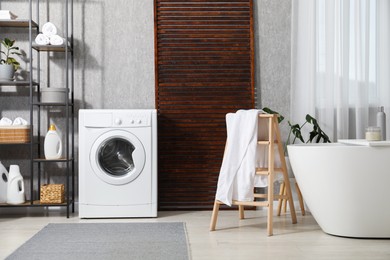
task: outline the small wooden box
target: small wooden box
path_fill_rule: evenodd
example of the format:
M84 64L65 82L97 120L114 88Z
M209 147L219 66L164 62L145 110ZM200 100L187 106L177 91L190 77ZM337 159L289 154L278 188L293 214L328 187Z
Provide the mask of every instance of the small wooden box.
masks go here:
M11 143L9 144L18 143L26 143L30 142L30 126L0 126L0 144L6 144Z
M40 194L40 203L43 204L57 204L64 203L64 184L43 184L45 185L41 185Z

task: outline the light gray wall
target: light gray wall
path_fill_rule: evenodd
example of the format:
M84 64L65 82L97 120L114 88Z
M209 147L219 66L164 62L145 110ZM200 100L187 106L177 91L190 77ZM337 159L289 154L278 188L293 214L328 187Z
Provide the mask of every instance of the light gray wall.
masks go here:
M153 0L74 0L75 88L75 105L76 115L79 108L155 108L154 64L154 25ZM254 0L256 68L256 84L259 108L267 106L288 117L290 102L290 36L291 0ZM63 54L41 54L41 77L42 87L62 87L65 80ZM6 116L12 119L18 116L29 118L28 109L28 89L10 90L9 94L1 93L7 97L0 106L0 116ZM64 1L54 0L40 0L40 27L47 21L51 21L59 28L60 34L64 34L65 22L62 14L64 10ZM17 161L25 157L18 149L10 148L5 151L4 145L0 154L0 159L5 164L18 163L22 165L22 170L27 171L29 166L28 161ZM28 18L28 0L1 0L0 8L13 11L21 18ZM48 122L55 122L60 130L64 129L63 120L63 112L43 112L42 133L46 133ZM1 30L0 38L5 36L17 39L24 50L28 49L24 29ZM282 134L286 136L287 128L282 128ZM27 68L28 63L24 63L21 68Z
M76 108L154 108L155 87L154 82L154 33L153 0L74 0L75 77L75 92ZM254 0L256 67L255 77L258 99L258 107L268 106L287 116L289 115L290 97L290 51L291 0ZM42 54L41 78L42 86L61 87L64 80L63 63L61 53L48 56ZM64 1L41 0L40 11L40 23L41 27L46 21L51 21L59 27L60 34L64 32L64 20L62 14L64 10ZM28 6L25 0L1 0L0 9L10 9L22 18L28 18ZM7 36L23 41L23 36L18 28L17 33L8 32ZM15 115L20 112L19 104L14 113L7 111L1 111L2 115ZM46 68L50 59L50 71Z
M153 0L119 0L109 1L101 0L87 1L76 1L75 13L76 63L76 97L81 103L81 107L90 108L154 108L155 97L154 92L154 23Z
M282 138L288 135L287 120L290 116L290 95L291 61L291 13L292 9L291 0L254 0L255 40L255 47L256 57L255 61L256 75L255 79L257 91L259 108L268 107L276 111L285 116L286 120L281 125Z
M98 0L74 0L75 90L75 99L79 108L154 108L154 27L153 0L116 0L112 1ZM62 87L65 76L63 68L62 54L53 54L49 55L41 54L41 86ZM65 26L65 20L63 16L65 9L64 1L41 0L39 23L41 27L45 22L50 21L58 27L60 34L64 36ZM1 0L0 9L10 9L21 18L28 18L28 1L16 0ZM6 35L24 42L19 44L27 51L26 39L21 29L7 31ZM50 59L50 75L46 65ZM38 20L34 12L34 20Z
M154 23L153 0L74 0L74 52L75 56L74 93L76 118L80 108L155 108L154 61ZM6 116L13 119L19 116L29 120L29 111L28 88L2 88L1 93L0 117ZM65 77L63 53L41 53L41 87L64 87ZM49 21L55 24L58 28L60 35L65 35L65 1L53 0L40 0L39 24L41 28L45 22ZM28 160L29 156L28 147L9 146L0 146L0 159L7 167L11 164L17 164L21 166L21 171L27 180L30 165ZM49 112L45 110L42 112L41 133L45 135L49 122L55 123L60 133L65 131L63 109L53 109ZM21 19L28 18L28 1L22 0L1 0L0 9L13 11ZM28 41L26 29L8 29L0 28L0 38L6 37L17 40L19 46L24 50L28 51ZM42 167L53 176L54 181L62 175L58 169L64 166L60 164L46 164ZM37 21L36 8L34 4L33 19ZM22 63L22 69L28 69L28 61ZM37 60L38 54L34 51L32 59ZM25 189L29 195L29 185ZM37 123L36 115L33 124ZM78 156L76 148L75 159ZM77 132L77 119L75 128ZM77 146L77 134L75 145ZM63 133L63 143L65 138Z

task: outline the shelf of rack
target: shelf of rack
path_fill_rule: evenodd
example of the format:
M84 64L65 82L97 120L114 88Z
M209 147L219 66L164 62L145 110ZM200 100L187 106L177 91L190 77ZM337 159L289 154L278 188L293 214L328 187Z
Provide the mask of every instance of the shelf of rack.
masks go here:
M29 19L13 19L15 20L0 19L0 27L15 27L28 28L29 26ZM38 26L36 22L35 21L31 21L32 25L32 28L38 28Z
M66 45L40 45L34 44L32 45L33 49L34 49L38 51L53 52L66 52ZM68 47L68 52L72 51L71 50L71 48L69 45Z
M30 81L0 81L0 86L30 86ZM35 86L40 85L36 82L32 82L32 85Z
M32 104L35 106L57 106L61 107L62 106L66 106L66 104L64 103L48 103L36 102ZM69 103L68 106L71 107L73 106L73 103Z
M0 142L0 145L21 145L19 144L29 145L32 143L30 142Z
M25 207L33 205L31 203L31 201L26 201L25 203L19 204L14 204L0 203L0 207Z
M39 200L34 200L31 204L31 201L26 201L25 203L19 204L14 204L0 203L0 207L32 207L53 206L62 206L66 207L70 205L74 201L70 200L69 203L66 201L62 203L47 203L41 204Z
M44 162L42 163L59 162L69 162L73 161L73 158L68 159L64 158L56 159L49 159L37 158L39 159L35 159L32 161L41 163Z
M0 143L0 146L13 145L31 145L31 143L29 142L21 143L12 142L8 143Z

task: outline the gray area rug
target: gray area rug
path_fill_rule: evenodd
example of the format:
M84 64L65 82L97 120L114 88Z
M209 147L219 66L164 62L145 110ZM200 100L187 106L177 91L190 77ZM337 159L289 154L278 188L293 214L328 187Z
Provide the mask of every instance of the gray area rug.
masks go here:
M177 222L170 223L161 222L157 223L83 223L61 224L49 224L46 226L8 257L6 259L81 259L143 259L141 260L154 259L185 260L190 259L185 223Z

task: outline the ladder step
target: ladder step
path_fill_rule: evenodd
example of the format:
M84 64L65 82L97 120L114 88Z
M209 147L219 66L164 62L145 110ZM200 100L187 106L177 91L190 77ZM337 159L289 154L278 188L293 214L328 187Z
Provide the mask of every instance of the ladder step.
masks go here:
M270 141L258 141L257 143L260 145L270 145ZM276 140L274 140L274 144L277 144L279 142Z
M270 118L274 117L274 114L261 114L263 113L259 114L259 117L262 118Z
M255 193L254 196L254 198L267 198L268 196L268 194L261 194Z
M256 168L256 175L269 175L269 169L267 168ZM274 168L274 172L277 173L282 173L283 171L283 169L281 168Z
M267 170L262 171L264 170L259 170L257 168L255 174L258 175L269 175L269 171Z
M275 194L273 195L275 200L278 199L288 199L288 196L286 195ZM254 196L254 198L268 198L268 194L259 194L255 193Z
M232 204L235 205L252 206L264 207L268 207L269 205L270 204L266 201L233 201Z
M274 197L276 199L288 199L288 195L281 195L275 194Z

